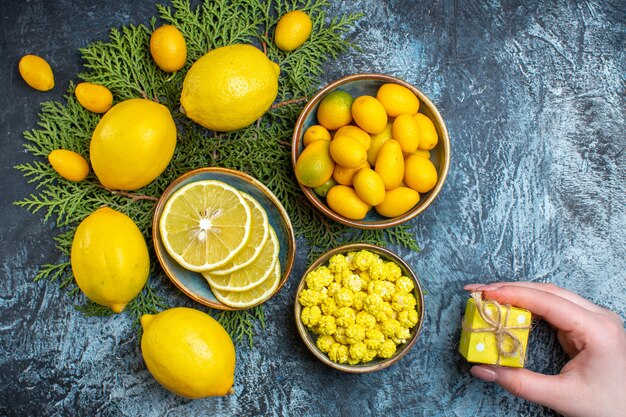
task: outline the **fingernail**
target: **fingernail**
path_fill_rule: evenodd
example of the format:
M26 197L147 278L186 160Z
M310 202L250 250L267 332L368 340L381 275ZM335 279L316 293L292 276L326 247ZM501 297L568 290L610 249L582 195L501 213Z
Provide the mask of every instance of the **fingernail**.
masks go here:
M465 284L463 288L468 291L472 291L484 285L485 284Z
M497 378L497 373L492 368L484 366L474 366L470 369L470 373L475 377L483 381L488 382L495 382Z
M477 288L474 289L477 291L492 291L498 289L498 287L497 286L489 285L484 285L486 286L481 286Z

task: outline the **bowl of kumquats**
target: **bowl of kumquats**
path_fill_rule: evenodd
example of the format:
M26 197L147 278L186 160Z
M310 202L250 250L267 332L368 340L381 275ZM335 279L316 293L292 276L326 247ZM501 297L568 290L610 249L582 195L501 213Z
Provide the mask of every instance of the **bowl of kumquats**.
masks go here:
M433 202L445 182L450 163L450 143L446 126L436 107L425 94L411 84L392 76L380 74L358 74L344 77L331 83L319 91L305 106L296 123L292 140L292 163L298 183L306 196L316 208L332 219L349 226L366 229L381 229L401 224L419 215Z

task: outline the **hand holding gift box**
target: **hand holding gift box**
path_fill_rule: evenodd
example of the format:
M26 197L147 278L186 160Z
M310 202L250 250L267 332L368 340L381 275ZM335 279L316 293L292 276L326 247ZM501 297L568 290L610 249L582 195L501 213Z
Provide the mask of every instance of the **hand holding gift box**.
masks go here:
M506 305L501 305L495 300L482 300L482 292L473 292L467 303L462 326L461 341L459 349L460 353L470 362L499 365L513 367L524 367L526 348L531 321L531 313L527 310Z

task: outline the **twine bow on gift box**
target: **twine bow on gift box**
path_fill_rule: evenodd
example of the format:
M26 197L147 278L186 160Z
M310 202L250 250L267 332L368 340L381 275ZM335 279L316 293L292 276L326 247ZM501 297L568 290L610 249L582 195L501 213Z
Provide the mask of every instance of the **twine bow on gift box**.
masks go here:
M500 365L500 357L514 357L518 355L519 361L522 366L525 355L523 343L519 339L511 330L530 329L530 324L526 325L507 326L509 316L511 308L511 305L502 305L494 300L483 300L481 292L474 292L470 295L474 302L478 313L483 321L487 323L489 327L474 329L467 325L464 319L463 326L464 330L471 333L486 332L493 333L496 338L497 358L496 365ZM510 343L510 348L507 348L506 343L507 339ZM490 305L494 307L493 310L488 309ZM504 318L501 311L504 310Z

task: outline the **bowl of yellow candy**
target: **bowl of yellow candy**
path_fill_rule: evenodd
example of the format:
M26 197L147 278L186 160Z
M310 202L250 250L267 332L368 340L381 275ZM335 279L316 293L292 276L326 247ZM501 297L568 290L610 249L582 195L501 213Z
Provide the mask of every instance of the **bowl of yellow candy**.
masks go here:
M382 229L403 223L419 215L433 202L443 186L448 172L450 159L450 143L446 126L436 107L425 94L411 84L392 76L380 74L359 74L345 77L331 83L319 91L305 106L296 123L292 139L292 163L296 178L305 195L316 208L332 219L348 226L367 229Z
M300 336L309 350L322 362L336 369L351 373L365 373L385 369L406 355L419 336L423 324L424 304L423 293L417 276L399 256L387 249L372 244L356 243L346 245L330 250L319 258L306 270L298 287L294 310L296 323Z

